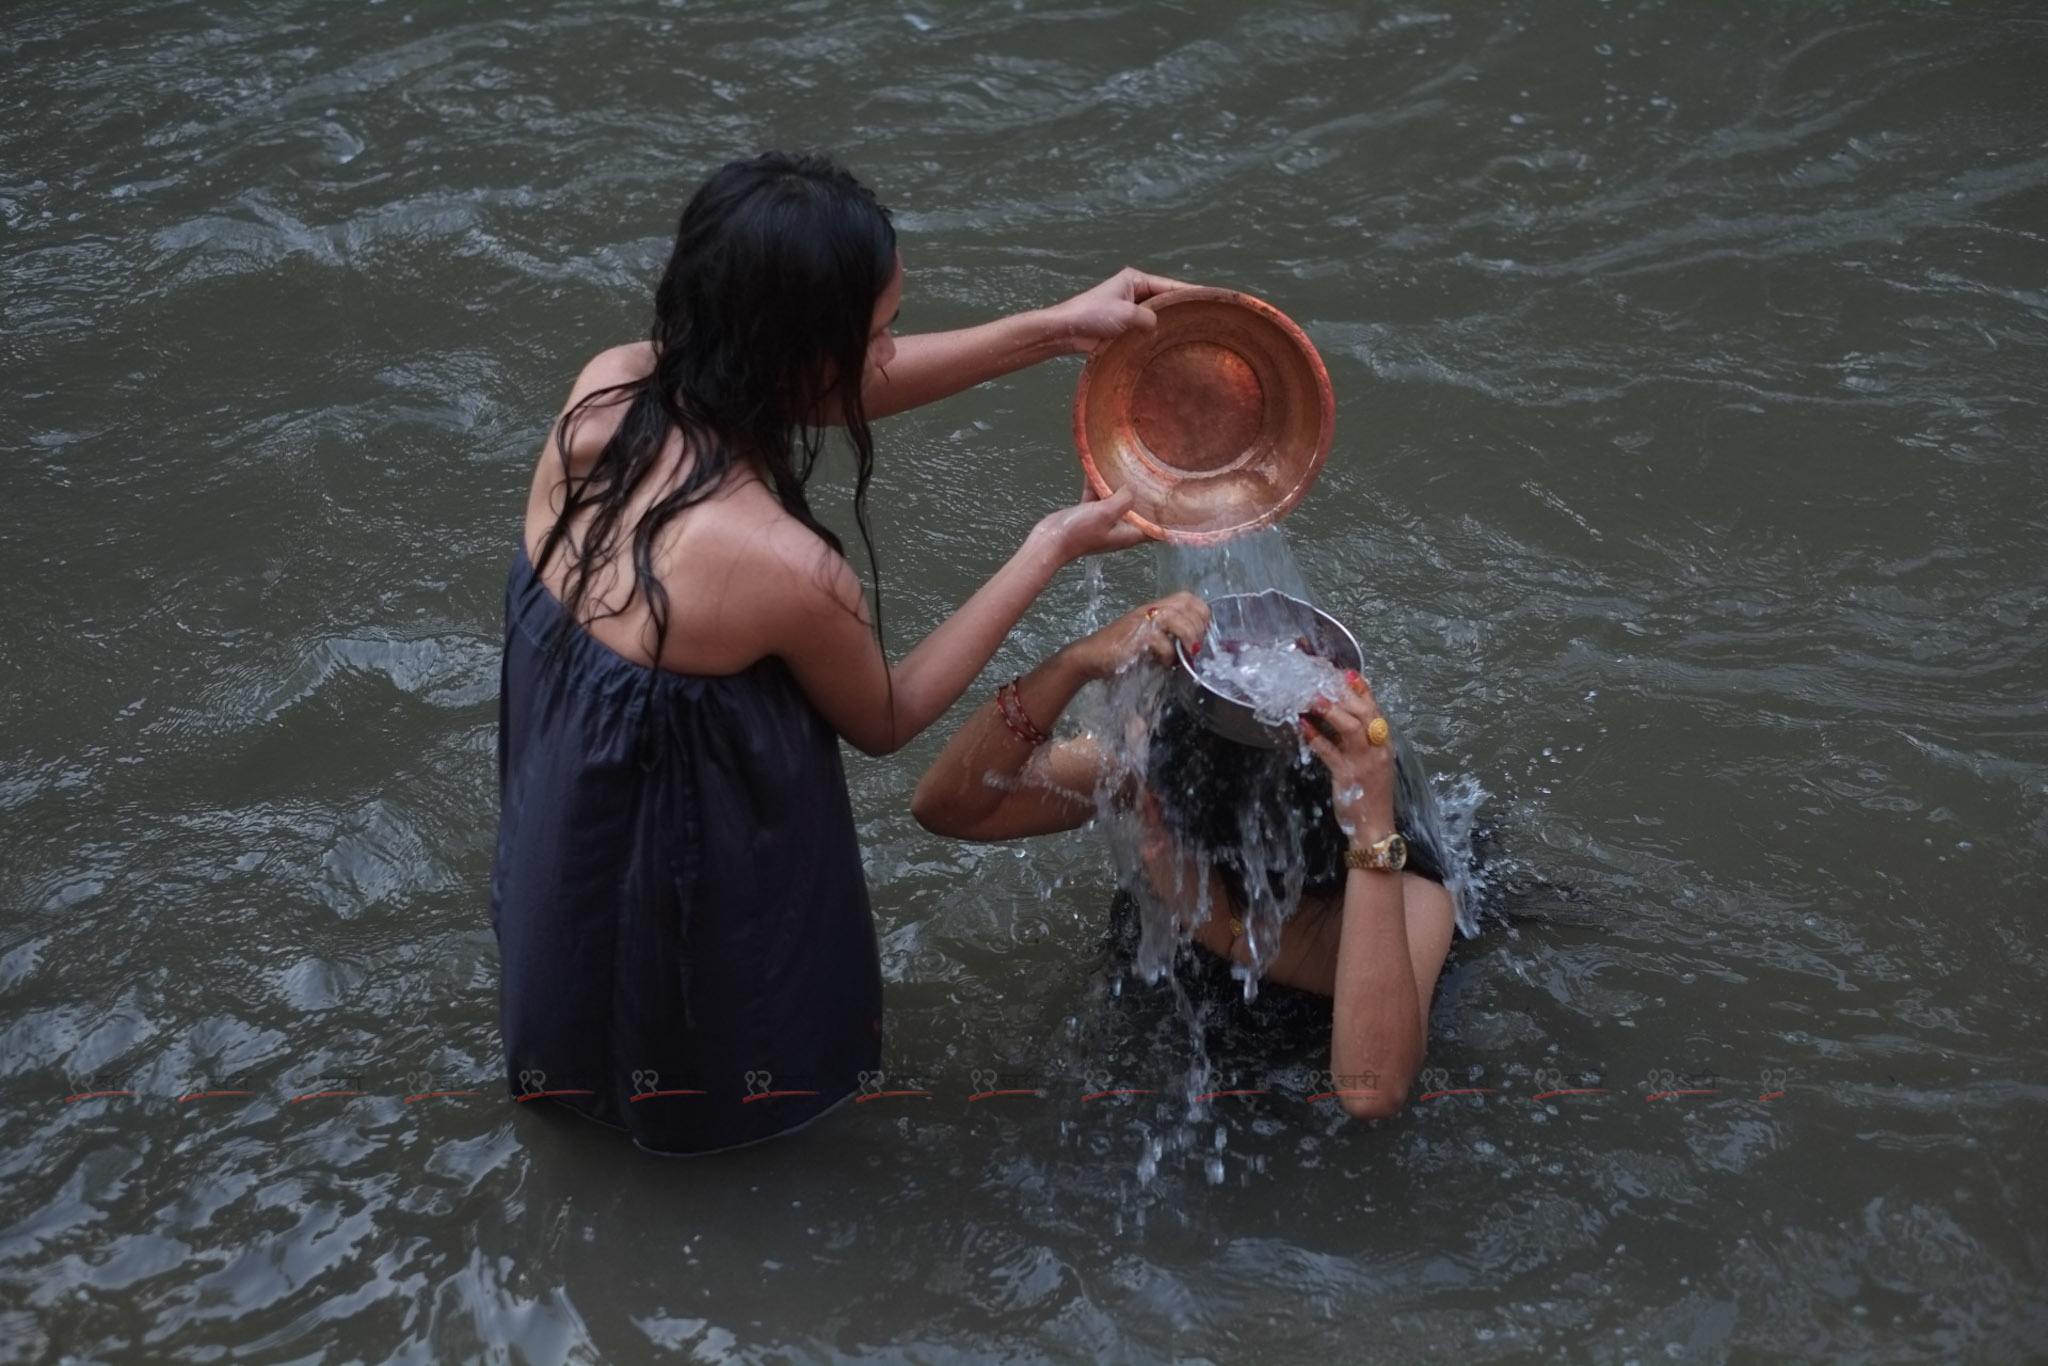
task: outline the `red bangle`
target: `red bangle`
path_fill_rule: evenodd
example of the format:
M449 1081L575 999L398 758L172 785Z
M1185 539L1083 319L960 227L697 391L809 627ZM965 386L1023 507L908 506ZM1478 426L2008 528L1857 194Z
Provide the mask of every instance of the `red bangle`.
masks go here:
M1022 703L1019 686L1020 678L1015 678L997 690L998 711L1010 732L1029 746L1035 748L1046 743L1051 738L1032 722Z

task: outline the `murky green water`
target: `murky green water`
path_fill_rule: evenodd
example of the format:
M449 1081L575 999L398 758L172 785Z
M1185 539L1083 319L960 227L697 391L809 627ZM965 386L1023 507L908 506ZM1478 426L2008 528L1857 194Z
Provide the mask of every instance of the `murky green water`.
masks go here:
M7 586L0 668L0 1349L22 1360L1112 1360L2012 1361L2048 1357L2042 870L2048 847L2048 14L2012 6L606 5L10 4L0 15L0 574ZM1189 1044L1164 1012L1108 993L1103 853L1084 835L1022 851L933 840L905 809L938 734L890 761L849 760L889 976L891 1084L932 1093L854 1105L805 1136L713 1162L667 1163L502 1098L486 900L501 585L542 428L584 357L640 330L642 301L685 190L727 156L795 142L833 148L899 212L913 331L1054 299L1128 261L1262 295L1301 321L1326 356L1339 402L1337 453L1288 531L1313 589L1356 632L1435 766L1487 788L1503 878L1548 880L1518 907L1548 916L1460 949L1435 1011L1434 1098L1374 1131L1305 1100L1315 1040L1259 1039L1215 1054L1218 1101L1080 1100L1092 1081L1168 1087ZM909 643L1074 487L1068 362L885 424L876 501L895 641ZM1067 637L1090 606L1080 574L1059 583L989 671L988 687ZM1107 566L1105 606L1149 591L1149 558ZM968 1101L992 1079L1045 1094Z

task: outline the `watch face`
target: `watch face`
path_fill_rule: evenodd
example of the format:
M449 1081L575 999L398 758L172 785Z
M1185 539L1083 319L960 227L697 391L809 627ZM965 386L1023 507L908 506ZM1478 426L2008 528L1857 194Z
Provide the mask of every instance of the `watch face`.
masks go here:
M1389 871L1399 871L1403 869L1407 861L1408 852L1407 843L1403 837L1397 833L1388 837L1384 843L1385 859L1384 867Z

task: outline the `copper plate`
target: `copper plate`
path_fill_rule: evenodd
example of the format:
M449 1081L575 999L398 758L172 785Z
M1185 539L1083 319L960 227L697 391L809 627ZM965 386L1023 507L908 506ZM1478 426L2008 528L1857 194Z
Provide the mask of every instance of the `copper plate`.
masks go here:
M1155 538L1184 543L1214 542L1270 524L1290 510L1317 480L1333 437L1334 403L1326 369L1306 334L1280 311L1252 296L1217 288L1193 287L1161 293L1144 302L1159 315L1155 329L1128 331L1092 355L1081 374L1074 405L1074 437L1090 486L1103 497L1129 485L1135 494L1130 520Z

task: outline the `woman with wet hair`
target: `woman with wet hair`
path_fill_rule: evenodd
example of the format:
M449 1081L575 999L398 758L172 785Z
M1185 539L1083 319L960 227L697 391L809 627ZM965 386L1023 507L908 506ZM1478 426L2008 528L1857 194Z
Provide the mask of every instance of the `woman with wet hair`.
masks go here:
M893 338L904 276L889 215L862 184L826 159L775 153L723 166L689 200L656 293L650 338L598 354L578 377L538 459L508 586L499 740L501 810L490 909L502 960L501 1020L509 1085L520 1100L547 1098L666 1152L707 1152L771 1136L816 1118L879 1067L882 1018L879 960L838 742L885 755L916 736L958 698L1056 570L1079 557L1135 544L1120 498L1051 513L982 588L897 664L889 663L858 574L808 503L805 487L831 429L843 430L856 458L855 518L873 561L865 507L873 456L870 418L930 401L1052 355L1082 352L1152 318L1137 301L1174 283L1129 270L1059 305L952 333Z
M1210 619L1202 599L1185 592L1145 606L1059 652L1005 688L961 727L922 778L912 803L916 819L934 833L975 841L1003 840L1078 828L1111 805L1133 815L1143 832L1135 892L1163 910L1206 956L1274 983L1331 999L1330 1085L1347 1114L1380 1118L1399 1111L1425 1056L1430 1002L1458 922L1442 859L1397 803L1396 746L1369 684L1353 672L1338 700L1319 704L1299 725L1310 759L1253 750L1209 733L1200 718L1171 699L1151 717L1133 718L1147 731L1142 773L1122 773L1095 736L1052 741L1048 733L1082 686L1137 668L1176 667L1175 641L1198 652ZM1254 955L1250 903L1273 900L1274 868L1250 865L1235 853L1247 823L1274 833L1304 884L1274 943Z

